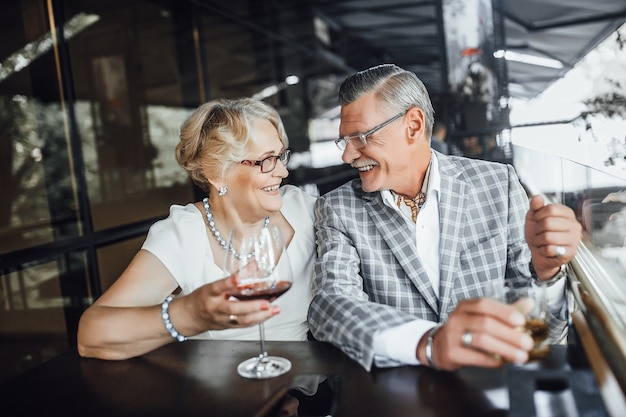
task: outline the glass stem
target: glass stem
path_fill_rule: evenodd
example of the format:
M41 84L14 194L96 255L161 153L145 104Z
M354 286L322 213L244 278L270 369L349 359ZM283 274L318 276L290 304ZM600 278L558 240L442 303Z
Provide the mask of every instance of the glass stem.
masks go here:
M264 323L260 323L259 325L260 341L260 357L259 355L260 362L265 360L267 358L267 354L265 346L265 338Z

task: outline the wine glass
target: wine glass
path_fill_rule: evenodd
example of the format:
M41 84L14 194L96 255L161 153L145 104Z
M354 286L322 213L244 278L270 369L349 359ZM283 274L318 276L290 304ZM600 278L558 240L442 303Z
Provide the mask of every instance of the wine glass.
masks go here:
M259 234L244 234L238 231L231 232L225 264L225 270L230 273L237 273L237 289L228 295L243 301L258 299L266 299L271 302L286 292L292 286L291 270L283 238L278 227L264 227ZM264 322L259 324L260 344L260 355L249 359L239 364L237 370L242 377L254 379L265 379L281 375L291 370L291 362L285 358L274 356L268 356L265 346Z

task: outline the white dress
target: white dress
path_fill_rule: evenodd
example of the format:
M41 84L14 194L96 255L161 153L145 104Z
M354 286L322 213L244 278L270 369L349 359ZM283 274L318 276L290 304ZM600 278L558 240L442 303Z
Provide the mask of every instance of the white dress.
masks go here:
M307 310L312 297L311 284L315 256L314 217L313 207L316 199L293 185L286 185L280 188L283 204L281 212L295 232L294 236L287 249L293 274L293 283L291 289L272 303L281 307L281 313L265 322L265 335L267 340L306 340L308 328L307 321ZM213 237L207 234L204 216L191 202L185 206L171 205L169 217L157 222L151 226L142 248L151 252L166 266L178 283L182 290L181 294L188 294L204 284L223 278L228 274L222 269L222 259L214 260L208 239ZM194 336L194 338L207 339L259 340L258 325L246 328L209 331Z

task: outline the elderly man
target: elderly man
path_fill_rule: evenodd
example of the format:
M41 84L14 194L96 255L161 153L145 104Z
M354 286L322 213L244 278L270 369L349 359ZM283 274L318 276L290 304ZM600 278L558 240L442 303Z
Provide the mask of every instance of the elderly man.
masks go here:
M502 164L434 153L430 147L434 113L427 91L415 74L386 63L352 75L342 83L339 94L341 109L340 138L335 141L343 153L342 160L358 170L360 177L320 197L316 204L316 235L318 247L312 302L307 316L315 339L331 342L364 367L426 364L437 369L454 370L466 365L496 367L506 361L520 363L526 362L533 342L528 335L517 330L525 321L523 315L512 307L484 297L485 284L490 281L502 283L507 279L524 278L549 287L552 329L562 335L566 328L567 311L564 299L565 265L575 254L582 229L569 207L557 204L545 205L541 197L533 197L530 203L512 167Z

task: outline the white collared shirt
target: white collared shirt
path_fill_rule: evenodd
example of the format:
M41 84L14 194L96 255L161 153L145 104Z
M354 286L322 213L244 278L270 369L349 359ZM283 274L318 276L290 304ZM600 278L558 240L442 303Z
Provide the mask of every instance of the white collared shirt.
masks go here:
M414 227L416 241L417 253L419 259L427 273L436 296L439 297L439 281L440 277L439 264L439 247L440 233L439 212L438 208L439 200L441 179L438 168L438 161L433 153L431 161L430 174L425 202L419 211ZM395 198L391 191L387 190L381 192L384 203L388 206L401 213L408 223L413 224L410 208L406 204L402 203L398 206Z

